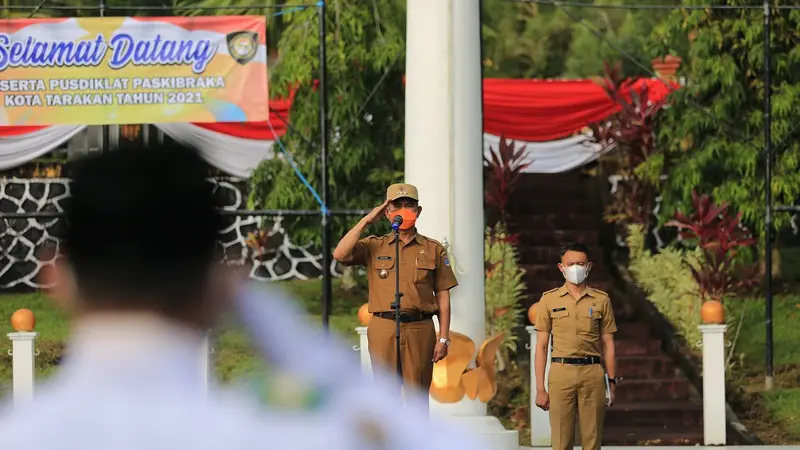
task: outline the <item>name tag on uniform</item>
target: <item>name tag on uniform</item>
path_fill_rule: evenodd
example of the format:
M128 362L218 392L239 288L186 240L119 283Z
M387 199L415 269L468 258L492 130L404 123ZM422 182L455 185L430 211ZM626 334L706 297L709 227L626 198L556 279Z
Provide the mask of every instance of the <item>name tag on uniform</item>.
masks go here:
M561 308L556 308L552 309L552 312L566 311L566 307L559 307Z
M378 256L377 259L378 260L384 261L385 260L390 260L393 258L390 256Z

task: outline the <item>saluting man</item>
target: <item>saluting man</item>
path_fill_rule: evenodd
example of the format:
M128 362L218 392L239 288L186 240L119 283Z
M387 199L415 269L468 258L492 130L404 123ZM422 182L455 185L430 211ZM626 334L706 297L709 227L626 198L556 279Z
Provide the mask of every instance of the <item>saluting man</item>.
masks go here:
M539 301L536 317L537 342L535 363L536 391L536 405L550 412L552 446L554 450L572 450L574 442L576 413L579 417L582 445L585 450L600 450L605 409L613 403L617 382L613 334L617 329L609 296L604 292L587 286L585 282L592 265L588 258L588 248L582 244L572 243L562 247L559 269L567 280L562 287L545 292ZM552 357L547 389L544 381L548 350L552 334ZM609 399L606 398L606 374L609 380Z
M399 271L401 298L401 361L403 384L427 393L432 380L433 364L445 358L450 341L449 337L451 313L450 290L458 285L445 249L440 243L416 232L415 223L421 212L417 187L399 182L388 187L385 201L363 218L341 239L333 253L334 258L345 265L360 265L366 267L369 289L369 311L373 316L368 325L369 352L374 366L380 365L382 371L396 366L395 316L391 306L394 300L396 271ZM393 231L383 236L360 237L368 226L383 217L391 222L398 215L404 219L399 228L400 261L395 261L395 237ZM432 317L438 315L439 333L437 337Z

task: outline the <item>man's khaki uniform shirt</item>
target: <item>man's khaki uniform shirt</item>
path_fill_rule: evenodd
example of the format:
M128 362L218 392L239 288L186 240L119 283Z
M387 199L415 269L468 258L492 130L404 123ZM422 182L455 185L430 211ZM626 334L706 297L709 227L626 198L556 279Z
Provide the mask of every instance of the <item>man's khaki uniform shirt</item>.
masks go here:
M566 285L559 288L548 291L543 294L537 306L535 329L539 331L547 331L551 333L552 339L552 357L571 357L602 356L601 334L608 334L616 332L617 328L609 296L604 292L588 286L580 298L576 299L570 294Z
M361 265L366 267L369 287L369 313L392 311L391 304L394 300L396 277L395 271L399 269L400 276L401 310L433 313L438 310L435 293L451 289L458 285L447 254L443 246L438 242L418 234L407 244L400 243L400 261L399 268L395 260L395 238L393 232L380 237L372 236L358 240L346 265Z

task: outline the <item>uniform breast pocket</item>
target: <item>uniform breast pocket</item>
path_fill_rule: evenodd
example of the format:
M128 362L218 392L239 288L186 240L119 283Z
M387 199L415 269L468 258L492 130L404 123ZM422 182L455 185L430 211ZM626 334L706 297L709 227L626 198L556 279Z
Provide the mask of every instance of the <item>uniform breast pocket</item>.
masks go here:
M577 328L579 332L592 335L596 335L599 334L599 325L602 315L596 311L580 311L577 320L578 325Z
M417 258L415 264L416 264L415 283L419 284L423 284L431 286L433 285L433 279L436 266L434 259L427 259Z
M569 317L569 311L562 309L564 310L551 311L550 315L552 322L552 327L554 328L567 326L568 324L566 319Z
M374 273L379 279L385 279L389 278L389 275L392 274L395 266L395 263L393 259L388 257L380 257L373 263Z

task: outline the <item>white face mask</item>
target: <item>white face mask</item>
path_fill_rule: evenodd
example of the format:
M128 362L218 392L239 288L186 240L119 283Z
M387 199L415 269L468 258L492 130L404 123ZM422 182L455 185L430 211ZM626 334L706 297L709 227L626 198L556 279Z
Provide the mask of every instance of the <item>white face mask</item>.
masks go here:
M573 284L580 284L584 282L588 275L589 271L587 267L578 265L573 265L568 267L564 270L563 274L566 280Z

